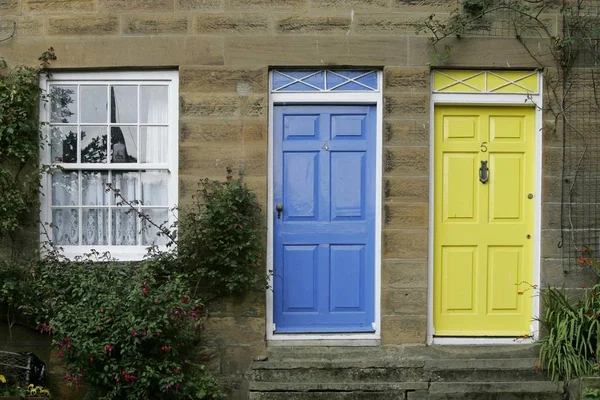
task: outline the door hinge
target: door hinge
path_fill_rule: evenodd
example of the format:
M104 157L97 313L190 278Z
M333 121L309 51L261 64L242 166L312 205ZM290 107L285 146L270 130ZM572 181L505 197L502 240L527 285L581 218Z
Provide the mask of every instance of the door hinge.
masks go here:
M372 322L372 328L375 332L376 330L376 323L374 322Z

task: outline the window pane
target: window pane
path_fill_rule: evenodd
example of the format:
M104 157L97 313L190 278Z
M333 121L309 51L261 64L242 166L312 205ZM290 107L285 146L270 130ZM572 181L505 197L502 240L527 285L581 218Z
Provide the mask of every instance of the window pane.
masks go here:
M164 171L147 171L141 173L142 189L142 204L147 206L149 205L168 206L168 172Z
M79 245L79 232L78 209L52 209L52 228L53 242L57 245Z
M50 136L51 146L51 163L73 163L77 162L77 136L75 127L62 127L52 126Z
M137 140L137 127L125 126L120 127L111 127L111 152L112 156L111 161L113 163L137 163L137 151L138 147Z
M77 86L51 86L50 91L50 97L51 109L50 122L55 123L77 123Z
M108 245L108 211L107 207L102 209L82 209L82 241L83 245Z
M107 98L107 86L80 86L81 100L81 105L80 109L81 113L81 123L106 123L108 119L107 118L108 103Z
M141 200L138 194L138 190L139 172L113 172L113 190L118 191L118 195L114 193L115 203L113 204L126 206L122 201L132 202Z
M75 206L79 205L79 184L78 173L74 171L64 173L60 171L52 172L52 205L61 206Z
M168 145L168 129L165 127L141 127L141 145L140 150L142 163L167 163Z
M169 240L162 232L159 236L160 229L144 219L143 223L142 238L142 245L166 245ZM154 224L161 226L167 229L169 228L168 221L168 209L144 209L143 211Z
M140 103L140 119L142 123L147 123L168 124L168 86L141 86L140 91L140 95L141 99Z
M137 113L138 109L137 102L137 86L111 86L111 123L137 123Z
M107 186L105 184L108 180L108 174L105 172L100 172L91 171L82 173L82 205L85 206L108 205L108 199L109 195Z
M112 209L112 237L113 245L137 245L138 221L138 217L136 211L129 209Z
M107 163L107 151L108 147L107 138L107 127L103 126L83 126L81 129L81 163Z

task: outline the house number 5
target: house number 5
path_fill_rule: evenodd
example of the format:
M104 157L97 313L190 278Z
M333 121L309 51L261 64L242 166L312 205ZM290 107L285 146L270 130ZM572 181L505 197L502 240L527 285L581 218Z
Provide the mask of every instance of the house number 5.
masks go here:
M481 152L487 152L487 149L488 151L486 144L487 146L487 142L482 142L481 145Z

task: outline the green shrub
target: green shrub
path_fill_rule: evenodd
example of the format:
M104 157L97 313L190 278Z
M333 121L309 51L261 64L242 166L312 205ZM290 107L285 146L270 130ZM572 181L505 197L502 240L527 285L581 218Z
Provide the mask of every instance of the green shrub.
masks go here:
M584 376L592 375L598 371L598 363L600 359L598 340L600 333L600 285L595 285L581 301L575 304L571 304L565 292L558 288L547 288L542 295L544 306L543 314L541 319L546 332L540 341L540 363L548 372L553 381L569 381Z
M202 398L191 394L196 388L192 386L192 380L205 373L186 361L186 351L198 342L203 324L204 305L192 297L187 275L169 272L163 264L148 260L134 265L114 262L100 263L88 261L76 263L66 261L42 264L37 269L33 288L41 292L49 307L46 311L49 317L41 326L42 331L51 333L60 358L68 371L65 381L77 385L85 383L96 388L104 399L220 398L218 390L205 393Z
M234 180L231 168L228 168L226 181L219 181L204 179L200 181L194 203L189 210L184 210L181 225L178 247L179 255L178 259L182 266L182 270L195 278L203 292L216 296L244 293L266 283L261 271L260 261L263 251L261 236L260 207L253 192L248 188L241 175Z
M600 337L600 284L596 284L586 292L583 298L576 302L569 298L567 293L563 289L550 287L542 292L543 311L541 319L542 325L546 332L540 341L540 363L548 372L552 380L568 382L579 377L594 375L598 372L600 364L600 347L598 341ZM584 249L578 262L584 266L593 269L598 275L599 269L597 260L591 255L589 250Z

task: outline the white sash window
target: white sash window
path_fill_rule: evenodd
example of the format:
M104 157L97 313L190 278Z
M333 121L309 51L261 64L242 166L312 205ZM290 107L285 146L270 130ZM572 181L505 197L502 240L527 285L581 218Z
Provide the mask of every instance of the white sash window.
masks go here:
M156 224L169 226L175 218L173 208L177 202L178 142L178 76L176 71L144 72L55 73L42 80L42 88L47 95L47 101L42 103L41 112L45 135L49 144L42 151L41 163L52 167L42 180L42 218L46 225L42 229L42 240L51 240L55 245L63 248L66 256L71 257L88 253L93 249L102 252L108 251L114 257L125 260L141 259L149 245L165 246L168 238L157 234L158 229L141 218L138 212L148 215Z

